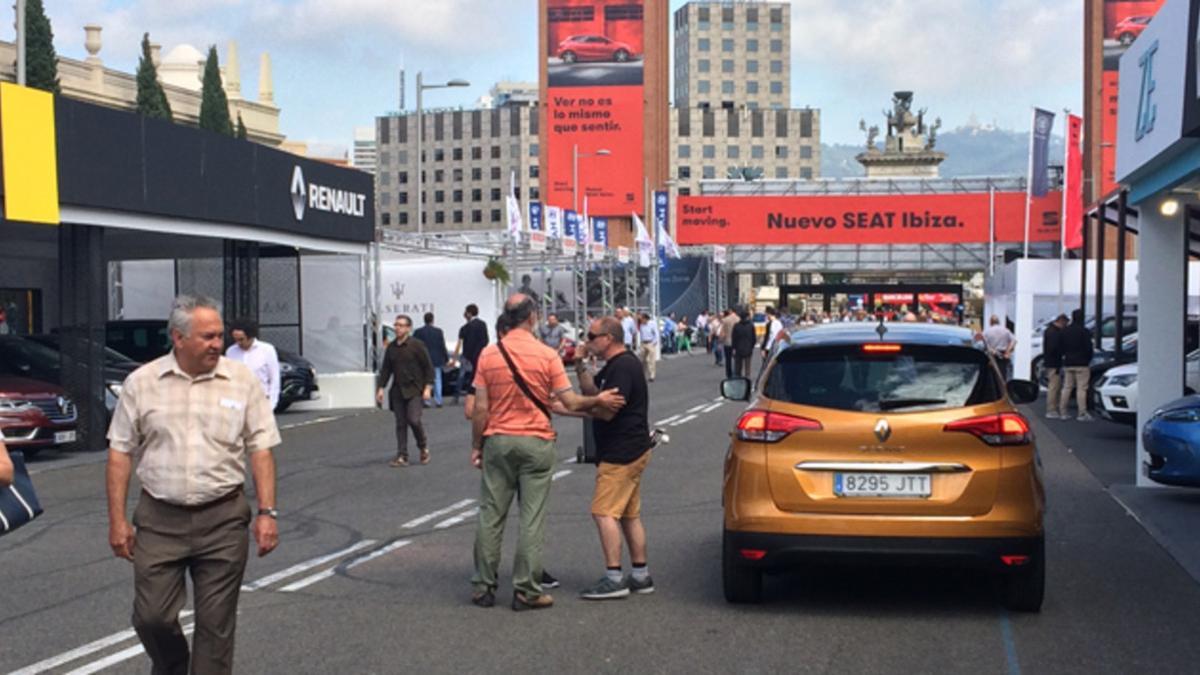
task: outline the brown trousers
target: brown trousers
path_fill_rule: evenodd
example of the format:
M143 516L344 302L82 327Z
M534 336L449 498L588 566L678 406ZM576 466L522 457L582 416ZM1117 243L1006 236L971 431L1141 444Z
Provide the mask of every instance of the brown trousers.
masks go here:
M200 507L183 507L160 501L143 492L134 514L136 537L134 553L135 596L132 623L151 661L153 674L188 674L198 674L232 673L238 598L248 555L248 528L252 512L240 488L232 494ZM191 575L194 599L194 635L191 655L178 616L186 602L185 572Z

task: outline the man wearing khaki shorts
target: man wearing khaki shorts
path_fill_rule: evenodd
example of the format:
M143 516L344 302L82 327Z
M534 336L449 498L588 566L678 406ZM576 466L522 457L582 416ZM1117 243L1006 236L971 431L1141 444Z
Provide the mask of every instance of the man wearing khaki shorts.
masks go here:
M648 594L655 590L647 565L645 533L640 516L640 486L642 474L651 457L648 421L648 386L640 361L625 347L623 326L616 318L606 317L591 323L583 355L595 355L605 360L605 367L594 376L586 369L586 358L578 358L576 367L582 392L587 395L614 388L625 400L625 405L615 412L602 408L593 408L595 439L599 461L591 512L598 529L606 566L605 576L581 592L581 598L593 600L624 598L633 593ZM628 577L622 573L622 533L628 545L632 570Z

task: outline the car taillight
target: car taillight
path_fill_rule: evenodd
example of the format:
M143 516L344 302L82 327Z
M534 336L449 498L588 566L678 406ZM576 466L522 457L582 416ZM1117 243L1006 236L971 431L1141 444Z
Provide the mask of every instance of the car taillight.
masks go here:
M949 432L965 432L976 436L989 445L997 446L1004 445L1022 445L1031 442L1031 436L1028 423L1022 415L1014 413L1002 413L963 419L946 424L943 430Z
M818 431L823 429L819 421L807 418L760 410L752 410L742 414L737 423L737 436L741 440L773 443L779 441L795 431Z

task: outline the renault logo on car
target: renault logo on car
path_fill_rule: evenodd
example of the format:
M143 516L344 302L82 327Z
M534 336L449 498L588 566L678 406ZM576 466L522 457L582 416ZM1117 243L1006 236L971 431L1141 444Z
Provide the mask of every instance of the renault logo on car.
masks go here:
M887 419L879 419L874 427L874 433L879 442L886 442L891 434L891 429Z

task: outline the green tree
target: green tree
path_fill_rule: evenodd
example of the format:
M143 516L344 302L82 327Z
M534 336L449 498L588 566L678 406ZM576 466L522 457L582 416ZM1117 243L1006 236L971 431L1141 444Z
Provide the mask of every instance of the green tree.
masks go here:
M199 127L233 137L234 131L229 111L228 101L222 85L216 48L214 44L210 49L205 64L202 88L202 98L199 116Z
M242 118L240 110L237 115L236 133L235 134L236 138L245 140L247 137L247 130Z
M156 68L151 57L148 33L145 33L141 44L142 52L137 73L137 112L148 117L171 120L172 116L170 106L164 91L158 79Z
M44 11L42 0L27 0L25 13L26 33L26 82L28 86L57 94L62 92L57 73L57 57L53 44L53 34L50 22Z

